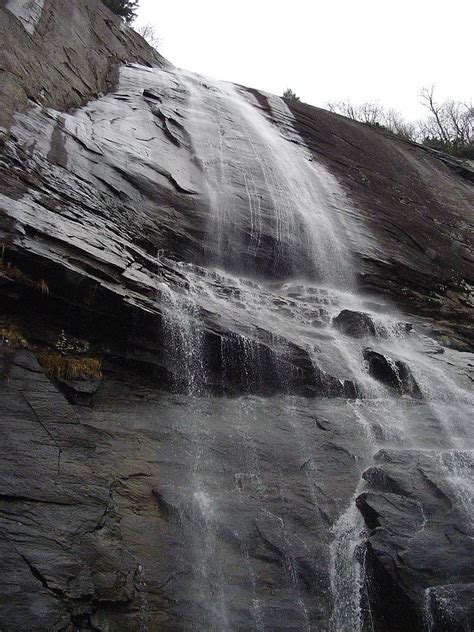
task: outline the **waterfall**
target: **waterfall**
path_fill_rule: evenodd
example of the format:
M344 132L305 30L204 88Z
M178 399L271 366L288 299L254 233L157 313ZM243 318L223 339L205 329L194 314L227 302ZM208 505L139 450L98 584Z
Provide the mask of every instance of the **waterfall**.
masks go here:
M472 279L470 228L472 164L321 109L173 67L98 1L6 0L0 4L1 32L14 43L4 48L0 145L0 292L6 304L0 312L1 422L5 440L0 499L2 562L0 628L11 630L128 630L174 632L468 632L474 631L474 431L473 355L469 344Z
M366 591L364 542L368 533L354 500L366 489L362 479L342 505L335 503L332 518L317 509L324 472L318 465L307 425L305 407L291 391L303 368L293 365L292 349L298 348L323 381L331 375L333 390L353 384L357 397L342 398L339 409L364 447L353 466L355 476L371 465L376 452L387 449L424 451L433 462L472 528L472 451L468 447L473 397L443 356L432 352L432 342L421 333L410 334L400 325L404 317L386 302L370 300L357 292L351 244L357 237L346 219L354 209L333 175L315 161L294 128L291 113L282 99L267 96L265 106L251 93L233 85L211 81L184 71L156 71L154 78L163 95L163 103L179 94L181 113L199 173L187 174L208 201L202 262L171 263L185 281L181 287L163 283L156 289L162 305L164 344L176 387L185 394L188 409L175 426L189 438L185 482L188 507L181 515L185 544L192 549L194 562L189 599L193 604L195 625L204 630L270 629L279 608L295 623L292 629L343 632L372 630L370 598ZM293 461L310 506L304 520L309 536L300 536L283 473L275 463L269 478L265 442L258 429L268 411L266 401L251 390L271 372L281 399L271 400L284 419L288 459ZM206 313L218 314L224 329L233 335L221 336L219 349L222 392L238 378L239 389L251 393L232 399L211 400L209 386L212 371L205 350L209 334ZM316 580L305 575L304 558L314 556L316 530L322 532L330 521L326 575ZM259 559L263 541L281 567L279 603L266 592ZM373 324L373 331L355 338L334 327L333 321L344 309L365 313ZM233 437L240 470L232 472L232 484L218 462L221 432ZM396 380L393 388L377 379L369 370L366 350L370 345L382 353ZM393 393L404 384L403 365L411 368L410 384L419 387L422 403ZM238 547L242 568L229 568L228 547ZM311 581L321 583L322 604L311 603ZM232 526L233 503L239 504L243 523Z
M217 246L216 264L230 270L241 270L252 275L262 274L258 268L260 249L270 249L269 256L280 275L314 278L340 286L351 284L353 275L342 229L331 217L347 200L334 178L311 158L308 151L295 152L291 144L294 140L294 133L287 132L288 143L259 110L256 103L245 99L235 86L221 82L210 84L192 73L182 73L181 80L189 93L189 129L194 149L205 168L206 182L210 203L210 215L208 223L208 240ZM273 109L282 117L292 117L283 101L278 99Z

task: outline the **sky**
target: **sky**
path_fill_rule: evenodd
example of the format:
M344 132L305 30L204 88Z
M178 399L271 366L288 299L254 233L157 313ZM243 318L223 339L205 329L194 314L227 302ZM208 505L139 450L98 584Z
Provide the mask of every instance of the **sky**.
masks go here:
M434 85L438 99L471 100L474 95L474 62L472 32L474 21L474 0L399 0L395 2L364 0L355 1L341 0L240 0L236 2L221 0L141 0L137 24L152 23L159 40L158 50L176 66L218 79L235 82L279 95L289 86L304 102L323 107L327 102L349 98L354 104L377 100L382 106L397 108L407 119L416 120L425 114L419 103L419 93L423 86Z

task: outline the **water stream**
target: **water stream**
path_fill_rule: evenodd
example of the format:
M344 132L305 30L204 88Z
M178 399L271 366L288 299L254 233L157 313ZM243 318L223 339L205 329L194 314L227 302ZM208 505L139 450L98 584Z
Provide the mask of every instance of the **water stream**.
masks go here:
M275 619L275 600L266 587L257 536L268 543L282 568L277 606L292 614L295 630L353 632L371 629L370 617L361 610L365 581L364 556L360 554L365 535L364 522L354 500L364 489L364 480L353 486L353 494L329 516L322 515L318 503L324 484L324 469L308 429L306 412L308 405L290 393L293 380L287 359L295 344L325 373L357 384L357 399L341 399L339 407L363 447L354 466L355 477L371 464L373 455L380 449L418 450L433 456L436 466L472 529L472 411L473 399L464 380L449 362L449 353L440 354L422 333L401 331L403 316L387 303L371 303L357 292L350 243L351 226L341 224L341 210L351 204L343 190L323 166L316 163L293 128L291 114L283 100L268 96L265 109L254 95L230 84L215 82L177 70L172 75L174 86L179 86L186 127L200 165L209 207L205 241L206 265L172 262L186 281L181 288L163 284L156 289L162 302L168 354L179 389L188 396L187 415L179 423L192 439L185 480L190 492L187 545L194 549L194 598L199 607L194 616L204 630L272 630L268 622ZM220 349L224 391L237 357L241 383L250 388L269 367L260 365L262 339L272 348L280 400L272 402L273 418L285 425L287 458L302 472L299 481L308 510L298 527L290 508L292 497L285 468L268 462L259 426L268 413L266 400L253 393L232 399L209 398L205 346L208 313L218 314L223 330L234 332L235 339L223 337ZM424 398L422 402L395 396L389 388L369 374L363 350L370 345L386 356L397 372L396 359L408 364ZM321 579L325 603L313 604L302 561L316 554L310 547L316 538L299 537L302 523L309 533L328 533L327 577ZM378 335L355 339L336 330L331 321L344 309L366 312L375 324ZM226 487L227 473L217 459L221 432L233 437L240 465L232 474L231 491ZM237 545L242 563L239 569L229 567L227 547ZM240 505L243 523L229 525L229 504ZM169 73L163 73L163 87L169 86Z
M156 515L162 532L153 536L168 549L150 570L145 560L137 569L140 629L152 628L154 613L149 605L164 599L171 629L198 632L265 631L370 632L374 629L368 585L367 541L370 534L355 501L371 487L366 475L384 455L410 463L403 473L420 472L457 521L455 532L474 538L474 398L467 370L473 366L472 356L445 348L429 337L428 322L416 319L411 332L405 317L385 298L364 295L358 288L360 257L377 249L375 260L385 257L348 193L297 133L294 117L283 99L177 69L146 68L132 63L120 69L119 88L76 110L62 113L31 103L29 111L16 114L12 132L27 157L52 156L37 163L55 182L70 176L82 183L75 193L82 203L58 215L34 188L8 201L15 222L60 243L67 234L67 249L56 254L62 267L70 248L78 249L78 271L87 270L90 255L99 262L97 278L107 288L124 287L121 299L156 316L155 362L163 361L163 398L157 410L157 425L163 433L158 462L163 475L152 492L162 496ZM450 601L450 587L431 586L428 578L419 604L426 630L436 629L434 608ZM333 321L345 310L364 313L373 327L358 338L343 332ZM8 0L7 5L31 33L44 3L38 0L34 20L25 21L25 0ZM419 502L418 545L434 516ZM371 366L371 352L384 360L392 382L382 379ZM47 243L36 237L27 242L45 257ZM90 199L103 191L99 217ZM155 232L149 242L145 237L148 227ZM123 241L117 226L131 237ZM66 269L76 270L72 256Z

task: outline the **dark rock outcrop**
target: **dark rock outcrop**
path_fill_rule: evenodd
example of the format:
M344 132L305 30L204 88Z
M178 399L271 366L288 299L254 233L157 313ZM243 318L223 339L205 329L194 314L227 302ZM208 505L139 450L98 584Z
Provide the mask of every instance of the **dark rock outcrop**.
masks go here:
M402 629L415 632L430 623L433 630L468 631L474 622L469 599L472 595L472 560L474 552L470 534L472 517L466 504L464 510L454 500L454 492L445 476L447 467L454 474L464 461L462 452L443 462L443 456L435 452L399 451L382 451L375 458L375 466L363 474L368 483L368 490L357 498L357 505L362 513L369 531L366 547L365 561L371 602L371 612L376 629L393 631Z
M348 310L343 310L332 321L334 326L345 334L357 338L362 338L366 336L376 336L376 328L369 314L363 312L359 312Z
M388 338L392 335L403 336L410 333L413 328L412 323L402 322L391 323L389 328L385 327L381 324L376 325L373 318L370 314L346 309L341 311L332 321L333 326L345 334L354 338L375 337ZM373 306L377 309L377 304Z
M394 391L400 395L407 395L417 398L421 398L422 396L420 389L408 365L404 362L398 359L394 360L370 348L364 349L364 358L367 363L369 373L377 380L387 385Z
M247 567L242 564L242 551L257 576L266 578L254 588L264 627L291 629L305 624L301 603L305 603L309 620L319 629L324 629L330 608L328 527L351 494L351 489L360 474L359 463L364 451L361 431L338 400L301 400L290 410L284 399L247 398L242 405L234 398L192 400L157 390L152 381L130 371L110 370L92 409L71 406L44 374L30 352L0 353L2 365L0 430L5 439L0 467L0 516L2 571L0 582L0 621L5 632L49 631L66 629L127 631L146 630L208 630L215 605L204 599L208 588L217 591L216 599L226 598L232 619L242 629L253 629L256 617L248 597ZM206 469L199 471L203 492L195 494L193 483L195 458L206 459ZM247 458L259 459L259 468L251 473L246 467ZM212 495L214 504L211 518L205 513ZM209 542L209 520L213 526L213 542ZM262 495L266 496L265 511L261 510Z
M472 168L457 161L305 104L290 104L294 118L280 99L241 87L228 87L173 68L97 0L14 2L0 5L0 106L0 148L0 424L5 443L0 466L0 540L3 572L0 578L0 628L6 632L181 630L332 630L331 610L358 602L333 592L340 571L344 590L358 589L350 573L355 557L334 560L334 553L358 535L353 497L363 470L366 487L356 501L369 532L358 554L367 572L362 612L372 612L375 632L419 631L427 620L434 630L456 632L472 626L472 539L463 485L470 477L456 442L466 445L472 344ZM295 158L314 190L319 203L340 221L337 243L351 243L341 256L351 274L341 279L318 232L320 252L309 251L300 210L313 211L313 200L302 197L294 215L292 178L284 179ZM34 356L58 351L63 337L102 363L103 381L47 378ZM452 380L440 397L390 350L412 342L421 377L429 363L439 389L446 374ZM387 297L415 318L412 338L406 341L407 326L392 319ZM365 292L362 313L344 309L357 280ZM371 376L387 386L372 400L362 354ZM213 194L222 194L217 210L228 214L219 234ZM371 461L371 446L386 442L392 448ZM363 348L365 336L378 336L381 351ZM205 154L214 135L223 153ZM327 283L315 260L335 283ZM277 165L273 144L284 160Z
M4 630L61 630L86 620L95 602L118 613L134 596L137 567L132 555L124 547L118 527L118 518L113 497L114 488L121 483L98 467L94 455L105 437L103 433L85 427L78 415L46 377L32 355L26 351L1 356L3 378L0 384L2 407L2 429L5 439L0 467L1 543L2 570L0 619ZM21 460L21 469L11 466Z

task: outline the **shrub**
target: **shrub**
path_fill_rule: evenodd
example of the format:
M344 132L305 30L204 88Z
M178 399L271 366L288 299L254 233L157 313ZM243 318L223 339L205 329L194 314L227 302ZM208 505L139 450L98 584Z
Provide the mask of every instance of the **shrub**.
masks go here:
M285 100L296 102L300 102L300 97L299 97L289 88L287 88L284 92L282 96Z
M132 23L136 17L136 13L138 6L138 0L102 0L105 5L114 13L123 19L128 24Z
M472 142L464 146L454 147L452 151L452 155L461 158L472 160L474 160L474 142Z

